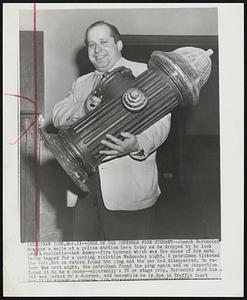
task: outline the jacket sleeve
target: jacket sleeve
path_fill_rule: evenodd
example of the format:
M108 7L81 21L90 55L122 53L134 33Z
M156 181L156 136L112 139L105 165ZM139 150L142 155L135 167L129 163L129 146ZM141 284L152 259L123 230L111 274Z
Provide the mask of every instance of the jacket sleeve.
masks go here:
M55 104L54 108L53 109L53 122L54 126L59 128L59 127L71 125L85 115L84 107L83 102L79 101L76 97L75 91L76 87L77 81L75 81L72 86L72 88L69 93L67 97Z
M146 158L160 146L167 138L170 130L171 122L171 115L170 113L164 117L137 136L137 138L139 145L139 149L138 153L130 153L130 156L135 159L139 160L143 160Z

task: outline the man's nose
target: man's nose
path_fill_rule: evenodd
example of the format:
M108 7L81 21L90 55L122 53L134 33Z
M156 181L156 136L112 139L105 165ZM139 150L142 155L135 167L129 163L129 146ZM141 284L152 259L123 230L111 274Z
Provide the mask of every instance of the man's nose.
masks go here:
M97 53L98 52L101 50L101 45L100 44L96 44L95 47L94 51Z

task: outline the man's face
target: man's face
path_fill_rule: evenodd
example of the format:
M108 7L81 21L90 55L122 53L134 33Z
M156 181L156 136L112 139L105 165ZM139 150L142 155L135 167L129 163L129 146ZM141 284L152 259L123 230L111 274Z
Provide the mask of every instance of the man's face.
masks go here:
M89 58L90 60L97 70L103 72L108 71L114 66L121 56L122 44L121 40L115 43L114 39L110 34L110 29L105 25L99 25L94 27L89 30L87 35L88 51Z

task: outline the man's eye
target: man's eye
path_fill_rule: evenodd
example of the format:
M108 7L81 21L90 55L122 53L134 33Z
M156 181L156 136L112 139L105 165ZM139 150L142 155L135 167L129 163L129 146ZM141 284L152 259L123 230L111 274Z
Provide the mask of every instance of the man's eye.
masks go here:
M106 40L102 40L101 43L102 44L106 44L108 42Z
M95 45L93 43L89 43L88 46L90 48L91 48Z

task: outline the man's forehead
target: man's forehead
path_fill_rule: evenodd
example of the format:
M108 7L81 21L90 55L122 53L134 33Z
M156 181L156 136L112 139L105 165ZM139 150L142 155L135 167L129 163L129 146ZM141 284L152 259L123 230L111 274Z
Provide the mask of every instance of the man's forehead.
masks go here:
M87 38L88 42L91 40L95 39L108 38L112 38L111 33L111 32L110 28L106 25L102 24L103 25L98 25L93 27L89 30L87 34Z

